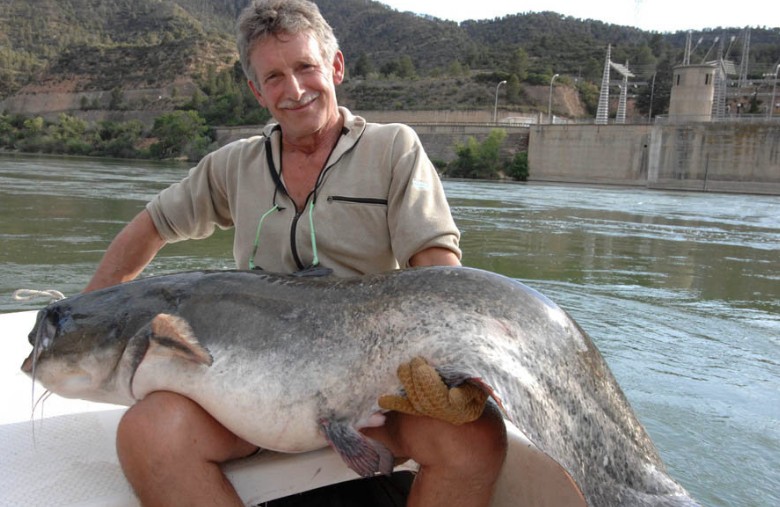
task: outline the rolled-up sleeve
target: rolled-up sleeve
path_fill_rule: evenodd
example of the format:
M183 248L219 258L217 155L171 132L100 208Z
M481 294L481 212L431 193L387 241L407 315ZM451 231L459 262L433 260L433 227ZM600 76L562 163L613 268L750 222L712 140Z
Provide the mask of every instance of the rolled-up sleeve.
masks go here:
M393 251L401 267L409 267L409 261L414 254L432 247L438 247L450 250L461 259L461 251L459 247L460 234L452 216L439 176L424 150L415 132L410 127L404 127L399 130L394 143L394 165L388 200L388 223Z
M160 234L168 242L175 242L187 239L200 239L210 236L214 231L216 226L227 229L233 225L226 188L225 171L226 162L219 151L205 156L198 165L191 169L187 177L162 191L145 206Z

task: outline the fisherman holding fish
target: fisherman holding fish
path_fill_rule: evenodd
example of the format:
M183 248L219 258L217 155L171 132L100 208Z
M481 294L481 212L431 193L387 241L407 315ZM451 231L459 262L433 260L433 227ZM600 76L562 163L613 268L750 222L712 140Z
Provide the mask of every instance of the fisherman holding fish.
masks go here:
M331 272L336 276L350 276L415 266L460 265L459 237L440 182L414 131L405 126L371 124L337 104L335 87L344 80L345 61L332 30L313 3L305 0L256 0L239 16L238 49L249 86L262 107L267 108L277 122L266 126L263 135L235 142L206 156L185 179L161 192L113 240L85 291L92 291L136 278L166 243L207 237L217 228L234 228L234 256L238 268L313 275ZM130 407L118 427L117 449L124 472L143 505L244 505L220 469L220 463L254 454L258 447L231 433L196 403L181 395L159 390ZM475 421L457 426L435 418L390 411L383 426L361 430L387 447L397 459L411 458L421 465L408 498L408 506L487 506L505 456L506 438L502 418L488 409Z

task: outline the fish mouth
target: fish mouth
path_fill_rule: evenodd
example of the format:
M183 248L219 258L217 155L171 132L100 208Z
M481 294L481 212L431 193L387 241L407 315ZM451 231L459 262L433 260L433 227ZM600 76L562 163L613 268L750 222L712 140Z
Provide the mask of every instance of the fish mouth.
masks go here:
M23 372L31 376L33 372L34 366L37 361L36 352L38 352L34 349L23 362L21 369Z
M43 309L38 314L35 326L27 338L34 347L23 363L20 369L34 379L37 365L41 355L50 346L57 331L56 324L51 321L47 309Z

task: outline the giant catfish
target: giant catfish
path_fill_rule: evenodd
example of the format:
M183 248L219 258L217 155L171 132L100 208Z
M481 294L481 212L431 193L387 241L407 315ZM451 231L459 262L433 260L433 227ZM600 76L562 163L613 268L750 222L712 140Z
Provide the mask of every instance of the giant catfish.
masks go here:
M248 271L198 271L145 278L58 301L41 310L29 340L34 347L22 368L47 389L63 396L130 405L154 390L174 391L195 400L235 434L261 447L286 452L309 451L331 444L344 458L346 446L358 444L368 455L381 446L356 430L377 422L379 396L402 392L396 372L399 365L421 356L445 375L482 380L501 398L506 419L570 474L591 506L627 506L698 505L666 472L662 460L593 342L569 315L544 296L509 277L470 268L431 267L344 279L295 277ZM347 462L364 476L384 469L377 456L369 457L370 466Z

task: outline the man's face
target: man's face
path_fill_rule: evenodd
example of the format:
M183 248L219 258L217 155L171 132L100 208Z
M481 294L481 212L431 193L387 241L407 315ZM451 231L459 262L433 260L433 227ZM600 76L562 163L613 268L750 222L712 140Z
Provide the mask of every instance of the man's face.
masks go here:
M261 106L266 107L281 126L285 136L297 138L315 134L339 119L336 97L335 86L342 82L344 74L343 56L339 51L332 62L324 62L318 42L310 34L303 33L294 35L269 36L255 44L250 53L250 61L256 75L257 85L250 81L250 86Z

